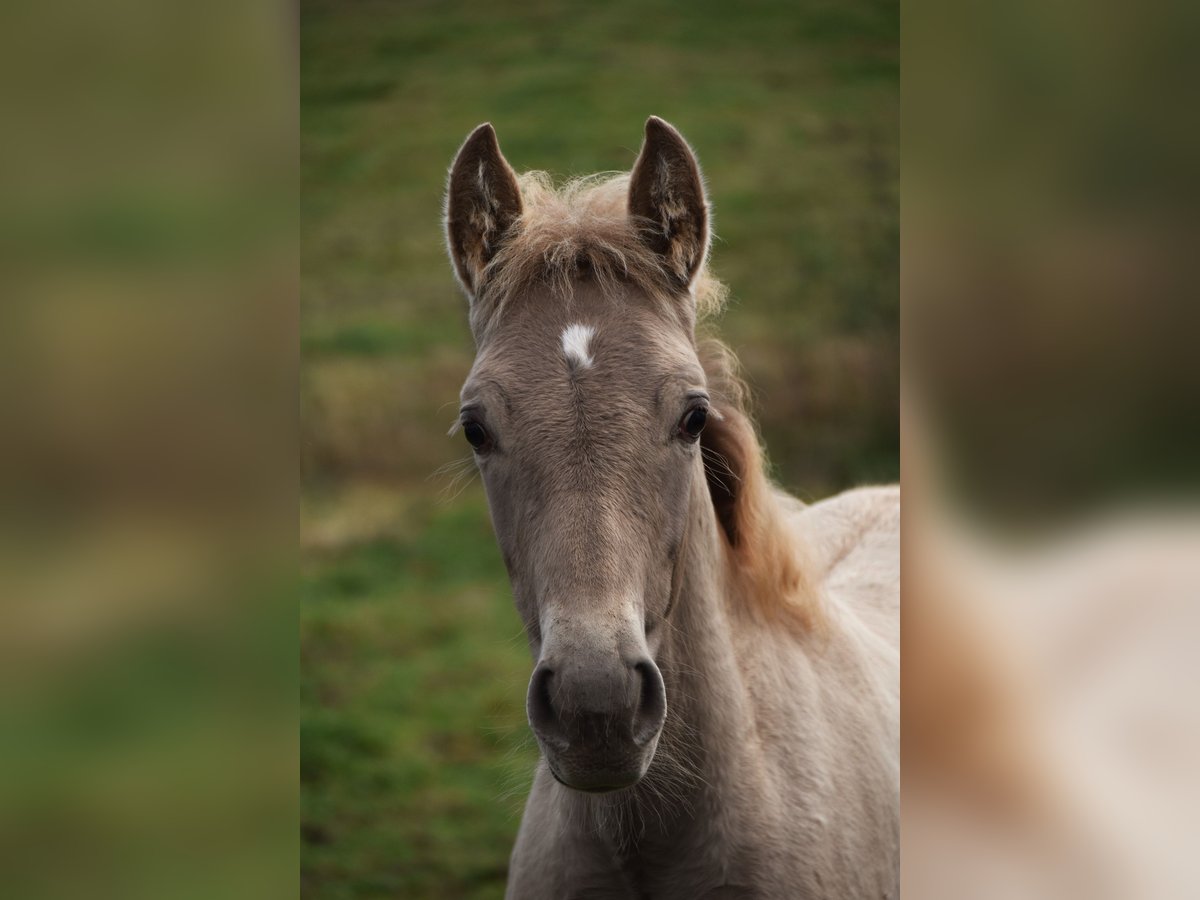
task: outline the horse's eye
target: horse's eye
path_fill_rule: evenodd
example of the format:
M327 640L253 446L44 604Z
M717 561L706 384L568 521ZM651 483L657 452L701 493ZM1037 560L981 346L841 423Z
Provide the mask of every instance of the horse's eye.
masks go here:
M684 416L679 425L679 434L686 440L693 442L698 439L706 424L708 411L706 407L700 406L689 410Z
M479 423L475 421L469 421L463 425L463 432L468 442L476 451L480 451L486 448L490 442L490 438L486 429Z

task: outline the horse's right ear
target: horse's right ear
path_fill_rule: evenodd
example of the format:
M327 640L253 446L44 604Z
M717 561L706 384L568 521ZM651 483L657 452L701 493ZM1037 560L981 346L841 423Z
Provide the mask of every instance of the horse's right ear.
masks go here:
M451 167L445 203L445 218L448 249L457 276L472 303L476 298L484 270L499 248L506 234L521 214L522 206L516 175L501 153L495 130L489 122L476 127L461 147Z

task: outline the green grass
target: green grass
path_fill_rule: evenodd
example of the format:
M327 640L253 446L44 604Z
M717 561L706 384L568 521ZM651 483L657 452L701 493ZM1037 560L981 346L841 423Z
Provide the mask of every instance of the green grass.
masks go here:
M535 757L523 723L524 686L530 663L477 488L454 502L424 501L406 511L407 536L394 534L307 555L303 588L301 764L305 895L328 897L392 896L461 898L494 896L503 884L509 850Z
M445 259L440 223L444 174L459 143L482 120L494 122L508 159L519 169L542 168L562 176L631 166L649 113L678 125L699 151L715 207L714 267L733 289L720 332L743 356L778 479L804 498L898 475L898 156L899 152L898 3L878 0L673 4L656 0L585 4L302 0L302 442L309 485L303 616L303 726L304 894L313 898L498 897L533 759L522 710L530 663L477 486L452 501L436 501L438 466L463 455L460 439L445 436L472 351L462 300ZM394 511L360 510L350 487L366 478L387 481Z

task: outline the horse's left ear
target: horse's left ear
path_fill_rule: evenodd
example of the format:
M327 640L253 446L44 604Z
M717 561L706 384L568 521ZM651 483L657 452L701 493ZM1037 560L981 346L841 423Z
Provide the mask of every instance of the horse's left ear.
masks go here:
M652 115L646 122L644 143L631 174L629 198L629 213L638 219L645 241L664 258L665 267L685 287L689 286L704 263L709 243L709 212L701 174L695 154L680 133L664 120Z

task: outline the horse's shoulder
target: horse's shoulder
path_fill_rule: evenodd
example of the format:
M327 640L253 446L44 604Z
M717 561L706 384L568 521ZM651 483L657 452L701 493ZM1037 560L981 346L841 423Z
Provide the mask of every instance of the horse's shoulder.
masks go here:
M900 522L900 490L898 486L871 486L852 489L807 506L794 500L789 503L789 516L807 550L810 564L827 579L863 561L865 557L890 556L892 547L898 553Z
M807 506L797 506L789 517L824 602L854 617L891 648L898 647L900 590L900 491L898 486L855 488Z

